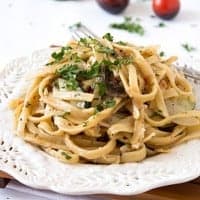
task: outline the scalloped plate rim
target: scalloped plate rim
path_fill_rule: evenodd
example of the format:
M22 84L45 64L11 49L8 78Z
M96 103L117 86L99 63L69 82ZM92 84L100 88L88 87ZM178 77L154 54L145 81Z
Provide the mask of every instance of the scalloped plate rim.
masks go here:
M75 195L86 194L108 194L127 195L134 195L139 194L145 192L149 190L168 185L176 184L186 182L192 180L200 175L200 170L194 174L194 173L190 175L182 177L179 177L172 180L163 181L155 183L149 186L145 186L135 191L122 191L119 189L116 193L116 190L108 189L99 188L98 190L94 190L91 188L86 189L78 192L76 191L69 191L65 192L64 190L61 190L57 187L53 185L44 185L41 183L35 183L28 180L30 179L26 179L22 176L16 171L10 168L11 167L0 166L0 169L6 172L17 179L18 180L22 183L28 186L30 186L39 189L51 190L57 192L65 194ZM15 59L9 62L10 64L21 59L27 59L29 60L33 57L29 56L31 57L26 56L28 57L23 57ZM7 69L4 68L4 69L0 71L0 77L1 79L3 75ZM35 54L38 52L46 51L50 52L50 50L48 49L43 49L36 51ZM5 104L2 106L1 104L1 108L5 108ZM194 141L191 141L186 144L188 145ZM14 136L13 139L14 141L16 136ZM184 146L185 144L181 145L179 146ZM152 158L148 158L147 160L151 159ZM199 139L198 142L200 143Z

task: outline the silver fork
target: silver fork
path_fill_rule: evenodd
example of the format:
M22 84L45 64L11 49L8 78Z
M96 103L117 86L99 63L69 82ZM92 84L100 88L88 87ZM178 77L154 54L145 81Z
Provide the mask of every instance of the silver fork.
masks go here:
M95 34L84 25L80 23L78 23L71 26L70 25L69 29L71 33L74 40L80 40L81 38L90 37L98 39L98 36ZM196 83L200 84L200 72L197 71L185 65L184 67L176 66L176 67L179 71L183 72L186 77L195 83Z

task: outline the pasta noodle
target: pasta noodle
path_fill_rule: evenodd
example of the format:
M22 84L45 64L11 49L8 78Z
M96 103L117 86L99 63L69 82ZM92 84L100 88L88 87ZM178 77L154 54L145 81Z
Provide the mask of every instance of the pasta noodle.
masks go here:
M78 41L72 41L67 45L62 47L52 54L52 57L42 71L37 74L23 97L11 101L10 106L14 111L16 134L28 142L39 147L50 155L65 163L98 163L103 164L137 162L141 161L149 156L168 151L173 147L183 142L200 137L200 112L195 109L195 97L189 82L173 65L176 57L165 59L160 57L157 46L141 47L122 42L114 42L110 34L106 34L102 39L82 38Z

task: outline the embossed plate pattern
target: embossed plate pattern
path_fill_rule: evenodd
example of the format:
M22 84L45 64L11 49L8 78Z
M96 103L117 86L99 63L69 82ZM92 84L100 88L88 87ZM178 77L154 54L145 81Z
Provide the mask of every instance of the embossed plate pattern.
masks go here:
M15 136L13 132L12 114L7 105L9 100L22 94L31 79L30 72L37 72L42 65L47 62L50 53L49 49L34 52L31 57L18 59L8 64L0 74L0 162L0 169L8 173L24 184L37 188L52 190L61 193L77 195L81 194L108 193L124 195L131 195L141 193L151 189L166 185L188 181L200 176L200 140L194 140L174 148L170 153L160 155L147 159L140 163L138 163L104 166L106 165L88 165L84 164L72 165L63 164L36 148L26 143L21 139ZM194 84L196 91L200 92L200 85ZM200 99L199 94L197 94L198 101Z

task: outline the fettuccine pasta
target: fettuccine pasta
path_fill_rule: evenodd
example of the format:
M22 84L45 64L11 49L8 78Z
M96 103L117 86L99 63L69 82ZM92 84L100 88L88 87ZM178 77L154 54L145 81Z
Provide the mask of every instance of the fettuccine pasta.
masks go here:
M183 142L200 137L200 112L195 109L195 98L190 82L173 66L176 56L166 59L160 56L157 46L140 47L122 42L114 42L111 34L107 34L101 39L83 38L78 41L71 41L67 46L63 46L53 53L49 62L35 77L25 94L21 97L12 101L10 105L14 112L15 120L16 134L28 142L39 147L50 155L65 163L98 163L103 164L137 162L162 152L167 152L173 147Z

